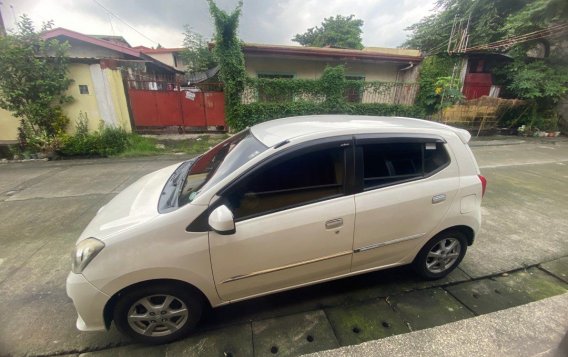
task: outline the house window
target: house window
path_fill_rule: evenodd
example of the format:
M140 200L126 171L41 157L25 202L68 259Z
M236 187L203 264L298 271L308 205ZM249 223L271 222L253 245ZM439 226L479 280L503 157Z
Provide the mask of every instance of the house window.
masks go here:
M291 92L276 91L270 89L269 85L265 88L259 85L258 92L258 101L263 102L290 102L294 100L293 93ZM260 79L293 79L295 75L291 74L271 73L258 73L257 76Z
M346 83L346 87L344 92L344 96L347 102L356 103L362 103L363 92L364 92L362 87L352 82L355 81L365 81L365 77L361 75L345 75Z
M80 94L89 94L89 92L88 85L79 85L79 88Z

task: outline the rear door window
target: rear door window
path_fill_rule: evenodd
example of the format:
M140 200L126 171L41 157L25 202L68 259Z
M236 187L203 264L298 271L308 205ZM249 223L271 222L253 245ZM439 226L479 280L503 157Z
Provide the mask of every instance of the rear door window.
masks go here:
M450 159L443 143L437 142L418 142L414 141L408 142L401 141L401 142L368 143L358 146L362 150L363 180L364 189L369 189L386 186L426 177L435 173L441 170L449 164Z

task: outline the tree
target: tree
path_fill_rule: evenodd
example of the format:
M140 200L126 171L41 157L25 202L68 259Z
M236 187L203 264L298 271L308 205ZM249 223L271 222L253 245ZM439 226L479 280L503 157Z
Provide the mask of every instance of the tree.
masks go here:
M511 14L505 21L504 29L508 35L519 35L543 29L555 24L566 22L568 18L568 2L561 0L537 0L529 2L517 12Z
M183 44L185 48L181 55L182 58L188 66L188 70L192 72L202 72L217 66L217 62L214 57L213 52L209 50L208 43L202 35L193 31L190 26L186 25L184 33L185 38Z
M70 46L66 43L61 43L55 39L47 41L43 40L40 34L53 26L51 22L45 23L41 28L40 32L36 32L33 24L29 17L23 15L18 22L14 32L4 37L0 37L0 107L13 113L15 117L20 118L20 136L30 144L36 144L37 148L50 149L45 147L50 145L57 136L62 134L69 120L62 112L62 106L73 99L65 93L72 81L68 76L68 59L65 54Z
M320 27L309 28L304 34L296 34L292 40L304 46L322 47L329 46L344 48L359 49L363 49L362 38L361 39L362 32L363 20L357 19L353 15L347 16L337 15L334 17L325 18Z

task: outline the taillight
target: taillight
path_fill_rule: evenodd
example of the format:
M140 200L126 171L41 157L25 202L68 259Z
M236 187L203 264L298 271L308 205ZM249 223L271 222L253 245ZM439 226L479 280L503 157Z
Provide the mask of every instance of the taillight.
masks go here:
M487 182L486 178L483 176L482 175L478 175L479 178L481 182L482 186L482 198L484 195L486 190Z

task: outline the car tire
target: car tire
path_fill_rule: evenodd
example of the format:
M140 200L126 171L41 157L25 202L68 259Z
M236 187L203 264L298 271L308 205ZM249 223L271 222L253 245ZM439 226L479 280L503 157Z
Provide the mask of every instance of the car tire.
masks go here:
M176 340L192 332L201 318L204 306L203 298L189 288L174 284L160 283L133 289L123 294L116 303L113 317L118 330L136 341L149 344L161 344Z
M424 245L414 260L413 265L416 272L422 277L428 280L434 280L442 278L446 276L454 270L461 262L467 250L467 238L462 232L455 230L451 230L442 232L434 237Z

